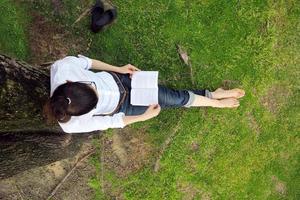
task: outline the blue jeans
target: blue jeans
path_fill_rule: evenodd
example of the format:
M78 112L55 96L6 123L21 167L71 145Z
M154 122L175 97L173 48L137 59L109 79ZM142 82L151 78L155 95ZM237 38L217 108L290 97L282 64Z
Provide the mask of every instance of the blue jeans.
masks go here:
M158 85L158 102L162 109L169 108L183 107L185 106L187 107L190 103L191 105L193 93L200 95L205 96L205 90L180 90L170 89L161 85ZM144 113L148 107L149 106L135 106L130 104L130 96L131 84L131 80L128 74L120 74L116 73L118 76L123 85L129 93L126 97L124 101L117 112L121 112L125 113L126 116L135 115L139 115Z

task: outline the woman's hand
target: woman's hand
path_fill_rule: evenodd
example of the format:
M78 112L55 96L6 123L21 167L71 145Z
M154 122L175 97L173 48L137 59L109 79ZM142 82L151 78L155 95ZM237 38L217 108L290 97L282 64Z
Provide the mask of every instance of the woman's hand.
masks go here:
M146 112L142 114L143 119L146 120L150 119L157 116L160 113L161 109L160 105L158 104L154 105L150 105L146 111L144 111Z
M135 71L139 71L141 70L136 67L130 64L127 64L127 65L120 67L119 68L118 72L122 74L128 74L132 75Z

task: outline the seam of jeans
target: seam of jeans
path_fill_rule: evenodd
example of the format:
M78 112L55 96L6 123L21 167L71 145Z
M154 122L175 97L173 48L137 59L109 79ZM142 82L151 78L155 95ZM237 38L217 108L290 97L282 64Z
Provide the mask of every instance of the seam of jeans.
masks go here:
M186 107L191 107L191 106L193 103L195 99L195 94L193 92L189 91L187 91L189 95L189 99L188 102L183 106Z

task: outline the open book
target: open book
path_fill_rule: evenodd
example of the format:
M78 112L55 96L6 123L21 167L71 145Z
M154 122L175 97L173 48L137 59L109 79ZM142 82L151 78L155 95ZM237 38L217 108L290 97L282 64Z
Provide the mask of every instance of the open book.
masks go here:
M143 106L147 106L153 104L158 104L158 71L139 71L134 73L133 74L131 84L131 90L130 103L133 105Z

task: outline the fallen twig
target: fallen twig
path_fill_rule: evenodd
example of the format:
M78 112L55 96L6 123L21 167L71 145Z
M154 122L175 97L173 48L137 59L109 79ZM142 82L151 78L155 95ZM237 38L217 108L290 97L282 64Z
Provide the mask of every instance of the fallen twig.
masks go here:
M84 11L76 20L72 25L73 26L78 22L84 17L91 11L91 6L88 7L88 8L84 10Z
M23 196L21 195L24 194L22 189L20 188L16 185L17 186L15 186L17 190L19 195L20 195L21 199L22 200L24 200Z
M51 65L56 61L48 61L50 62L45 62L40 64L40 66L47 66Z
M154 168L154 172L158 172L158 171L160 167L160 161L166 149L169 145L177 132L179 128L180 123L178 123L176 127L173 130L171 136L170 134L166 140L165 140L159 153L159 155L155 163Z
M193 71L191 63L189 61L190 73L191 81L193 86L195 86L194 78L193 75Z
M89 50L93 41L92 38L87 39L89 40L87 46L86 51L90 51Z
M101 185L102 185L101 189L103 194L104 194L104 139L102 136L101 140L102 138L101 153L101 159L100 157L101 161Z
M87 154L77 161L73 167L60 182L54 189L50 194L47 199L48 200L49 200L55 195L57 191L66 180L72 173L77 167L79 163L80 163L86 159L90 156L95 153L95 149L92 149L91 151L87 153Z

